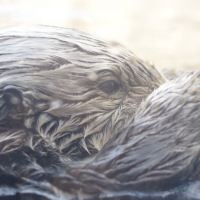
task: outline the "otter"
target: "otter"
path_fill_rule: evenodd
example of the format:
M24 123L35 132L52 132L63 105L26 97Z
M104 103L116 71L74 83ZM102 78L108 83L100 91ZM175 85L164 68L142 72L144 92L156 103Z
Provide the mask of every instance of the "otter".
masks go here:
M0 186L0 192L3 197L9 199L98 199L102 199L106 200L111 199L158 200L189 200L200 199L200 184L199 180L200 168L200 148L199 144L200 136L199 126L200 122L200 72L192 73L185 74L178 78L172 81L164 83L144 100L137 110L134 119L130 125L123 130L116 133L102 148L92 161L86 164L81 165L77 164L73 165L64 163L53 167L42 167L36 160L36 155L41 149L34 150L29 147L29 155L27 155L27 149L17 149L5 155L0 154L0 160L4 159L4 163L1 162ZM21 158L21 163L17 165L11 165L11 157L15 159L14 155ZM60 156L53 151L51 156L55 157ZM1 147L5 146L2 140ZM8 136L7 141L11 140Z
M24 26L20 27L7 29L0 31L0 121L1 125L0 130L0 141L9 140L9 146L4 145L1 149L3 154L13 152L19 147L41 148L40 157L50 151L55 151L60 155L61 160L74 161L88 160L86 158L93 158L112 137L120 130L122 130L132 122L135 112L141 101L147 97L153 90L157 88L166 81L165 77L151 64L143 60L119 44L114 42L106 41L77 30L45 26Z

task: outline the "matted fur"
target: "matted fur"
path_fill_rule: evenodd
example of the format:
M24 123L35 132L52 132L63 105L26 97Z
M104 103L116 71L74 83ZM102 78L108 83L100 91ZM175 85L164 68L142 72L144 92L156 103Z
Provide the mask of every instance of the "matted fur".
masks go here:
M84 155L91 154L96 154L109 140L117 131L122 130L132 121L136 109L144 98L160 85L165 82L165 78L155 69L153 65L141 59L117 43L102 40L80 31L76 30L43 26L26 26L22 27L0 30L0 90L1 94L0 98L0 118L3 130L11 131L11 129L22 131L26 131L32 135L38 135L43 142L50 148L54 149L64 155L76 160L80 160ZM109 84L108 80L116 84L118 88L112 93L102 91L102 84Z
M192 200L200 199L199 169L200 163L200 148L199 144L200 136L199 126L200 122L200 72L193 74L194 73L186 74L175 80L166 83L156 90L141 104L136 113L133 122L125 129L119 132L112 137L97 155L94 160L87 164L76 163L73 165L69 165L64 161L59 163L55 160L61 156L54 151L49 152L50 160L54 160L57 166L50 162L47 155L40 155L43 149L45 153L44 145L40 144L32 151L29 146L23 147L17 151L8 153L7 156L14 159L16 155L18 160L11 161L0 154L0 159L4 159L4 163L1 162L0 181L0 194L8 199L45 199L49 200L62 199L72 200L73 199L99 199L110 200L114 199L118 200L128 199L141 200ZM49 164L46 166L37 158L42 158L43 162ZM12 164L19 162L16 166Z

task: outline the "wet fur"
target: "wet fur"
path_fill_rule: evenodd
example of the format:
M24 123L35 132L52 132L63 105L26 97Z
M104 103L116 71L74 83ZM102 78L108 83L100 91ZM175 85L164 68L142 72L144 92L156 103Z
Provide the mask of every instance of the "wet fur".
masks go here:
M84 33L72 30L40 26L31 28L27 27L2 31L0 35L1 41L1 48L0 64L1 68L0 85L1 90L0 107L1 114L0 141L0 199L135 199L156 199L185 200L200 199L199 168L200 149L199 145L200 103L200 73L191 73L161 85L165 80L154 67L143 61L121 46L94 38ZM120 89L113 94L108 95L101 91L99 85L106 80L114 80L119 83ZM92 154L96 155L92 161L82 161L83 155L87 150ZM76 143L71 143L68 135L73 138ZM118 50L113 52L113 45ZM81 140L85 139L85 143Z
M133 122L125 129L117 133L102 149L97 155L94 160L87 164L74 163L74 165L68 165L67 162L58 161L60 157L55 151L49 152L50 160L55 159L53 163L48 163L48 158L47 154L42 156L43 162L48 164L48 166L44 166L38 161L43 149L45 153L44 145L40 145L32 151L29 145L18 150L15 149L11 152L6 152L6 157L1 154L0 158L7 162L9 155L11 159L20 158L8 164L1 164L1 173L0 178L1 194L7 197L19 199L58 199L62 198L71 199L155 199L186 200L199 199L199 168L200 146L199 148L200 99L199 94L200 90L200 73L194 73L186 74L175 80L166 83L156 90L141 104L136 113Z
M53 27L41 26L27 26L23 27L1 30L0 35L0 101L1 125L4 131L21 130L30 133L31 137L39 136L48 147L73 160L80 160L90 155L94 155L111 139L115 132L125 127L132 121L136 109L144 98L163 83L165 82L165 78L149 63L139 58L119 44L99 39L80 31ZM101 90L101 84L107 81L114 81L120 88L113 93L108 94Z

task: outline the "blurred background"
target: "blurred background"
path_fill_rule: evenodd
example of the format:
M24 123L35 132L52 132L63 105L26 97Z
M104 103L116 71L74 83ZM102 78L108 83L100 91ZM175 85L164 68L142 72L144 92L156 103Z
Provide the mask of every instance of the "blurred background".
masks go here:
M196 69L200 69L200 0L0 0L0 29L19 25L32 24L41 24L58 26L79 29L103 38L116 41L131 49L137 55L153 62L155 66L161 69L165 68L172 69L181 69L186 71Z

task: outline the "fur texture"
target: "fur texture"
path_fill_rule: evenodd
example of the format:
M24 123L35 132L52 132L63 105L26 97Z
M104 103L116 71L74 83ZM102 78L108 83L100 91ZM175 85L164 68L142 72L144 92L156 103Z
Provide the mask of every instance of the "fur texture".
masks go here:
M0 199L15 199L19 200L32 199L50 200L63 199L71 200L78 199L98 199L171 200L195 200L200 199L199 165L200 149L199 144L200 134L199 130L200 118L200 72L187 74L167 83L162 76L153 66L137 57L123 47L115 43L101 40L84 33L74 30L50 27L36 26L3 30L0 33L0 124ZM96 155L91 161L81 160L89 154Z
M3 30L0 31L0 116L3 135L15 134L15 131L22 131L26 135L21 138L30 137L28 146L34 149L35 145L41 141L48 147L73 160L80 160L89 155L95 155L112 137L117 131L122 130L132 121L136 109L144 98L160 85L165 82L165 78L149 63L141 59L117 43L102 40L80 31L53 27L39 26L28 26ZM38 137L37 142L32 144L34 136Z
M77 162L72 165L65 164L68 162L61 162L55 166L56 160L61 156L53 151L43 155L42 152L47 152L42 144L32 150L30 146L23 146L20 150L16 150L15 145L12 152L6 152L0 155L1 163L0 186L1 195L8 199L75 199L114 199L159 200L189 200L200 199L199 166L200 149L199 145L200 131L199 133L200 115L200 73L191 73L182 76L175 80L166 83L152 93L140 106L135 115L135 119L130 126L116 134L110 140L90 163L81 165ZM15 134L11 137L17 141ZM54 159L53 163L47 161L49 157L51 161ZM48 164L46 167L42 162ZM7 139L9 141L9 133Z

